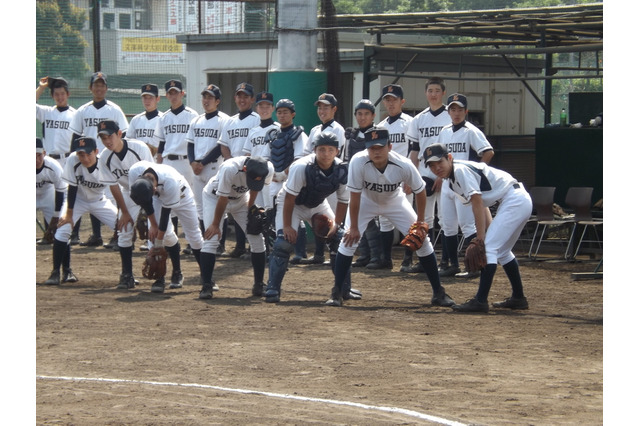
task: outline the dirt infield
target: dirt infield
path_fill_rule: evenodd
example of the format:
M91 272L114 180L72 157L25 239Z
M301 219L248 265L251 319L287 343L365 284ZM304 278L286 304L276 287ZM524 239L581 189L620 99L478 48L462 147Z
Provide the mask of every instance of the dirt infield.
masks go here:
M364 297L341 308L323 306L333 282L329 266L291 266L286 276L281 303L271 305L251 296L251 269L249 260L220 258L214 271L220 290L211 301L198 300L199 278L195 261L183 255L184 288L159 295L150 293L150 281L142 278L136 290L116 291L120 262L118 253L102 248L73 247L72 266L80 282L53 287L37 284L37 343L36 420L38 424L424 424L573 424L590 425L603 424L603 280L572 281L571 273L593 271L596 262L563 263L521 261L522 276L531 309L517 312L493 310L488 314L461 314L429 305L430 291L423 275L398 273L402 251L394 249L394 271L353 270L353 287L362 290ZM443 279L447 292L459 303L475 295L477 282ZM47 280L51 267L51 246L37 246L37 283ZM489 302L500 300L511 294L504 272L499 268ZM135 250L134 266L139 275L144 253Z

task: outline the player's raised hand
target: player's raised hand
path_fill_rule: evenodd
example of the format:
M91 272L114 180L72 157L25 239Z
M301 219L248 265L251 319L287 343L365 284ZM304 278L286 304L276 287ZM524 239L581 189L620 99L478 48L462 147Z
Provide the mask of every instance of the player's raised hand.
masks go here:
M40 78L39 83L40 86L44 87L48 87L49 79L49 77L48 76Z

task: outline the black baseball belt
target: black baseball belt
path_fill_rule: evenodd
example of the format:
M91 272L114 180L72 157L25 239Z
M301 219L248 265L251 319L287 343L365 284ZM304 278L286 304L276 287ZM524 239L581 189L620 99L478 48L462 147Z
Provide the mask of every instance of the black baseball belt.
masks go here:
M183 160L188 158L187 155L179 155L169 154L168 156L167 154L167 159L170 160L174 161L177 160Z

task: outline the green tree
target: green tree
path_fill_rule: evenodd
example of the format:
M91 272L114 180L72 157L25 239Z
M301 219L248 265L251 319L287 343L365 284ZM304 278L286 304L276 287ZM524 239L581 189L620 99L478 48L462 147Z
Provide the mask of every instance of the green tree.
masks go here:
M90 68L85 59L84 50L87 44L80 31L87 19L86 11L71 4L70 0L38 0L36 6L36 54L37 76L62 76L69 79L83 77Z

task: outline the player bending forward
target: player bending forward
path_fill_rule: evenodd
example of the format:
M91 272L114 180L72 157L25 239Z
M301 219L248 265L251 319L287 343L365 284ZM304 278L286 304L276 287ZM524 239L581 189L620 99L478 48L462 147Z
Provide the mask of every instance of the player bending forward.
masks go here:
M349 164L348 188L351 192L345 235L339 246L335 267L335 282L330 299L325 304L332 306L342 306L343 299L348 299L350 294L350 265L359 241L370 220L377 215L382 215L389 219L400 232L406 235L413 223L424 221L426 197L425 184L417 170L409 159L391 151L388 141L388 130L373 127L365 132L365 150L355 155ZM446 293L440 282L435 254L430 240L426 238L422 246L416 252L430 282L433 291L432 304L438 306L451 306L456 304ZM407 185L415 195L417 215L403 192L403 185Z

